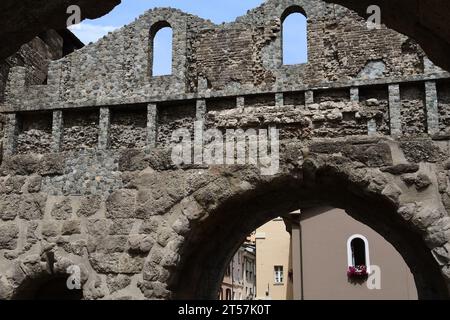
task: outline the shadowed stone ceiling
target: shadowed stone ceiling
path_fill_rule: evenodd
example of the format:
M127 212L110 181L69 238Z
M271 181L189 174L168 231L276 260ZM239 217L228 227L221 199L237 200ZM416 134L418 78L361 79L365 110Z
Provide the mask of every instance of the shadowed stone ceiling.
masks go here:
M0 48L0 60L13 54L19 49L21 45L31 41L34 37L47 30L52 29L65 29L68 16L66 12L69 5L78 5L81 9L82 19L94 19L102 16L108 13L117 5L122 2L119 0L24 0L19 1L13 0L1 0L0 5L0 42L3 44Z

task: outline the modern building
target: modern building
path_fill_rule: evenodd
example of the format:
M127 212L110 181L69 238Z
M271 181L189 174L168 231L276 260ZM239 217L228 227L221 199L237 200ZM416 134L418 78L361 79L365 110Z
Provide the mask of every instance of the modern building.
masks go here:
M299 211L293 214L294 220L278 218L260 227L256 232L257 292L256 299L272 299L276 300L303 299L308 300L323 299L338 300L389 299L414 300L418 298L414 279L406 263L394 247L375 231L346 214L343 210L324 207ZM299 224L293 223L297 219Z
M219 300L254 300L256 291L256 255L254 242L248 241L241 246L233 257L225 272L224 278L219 293Z

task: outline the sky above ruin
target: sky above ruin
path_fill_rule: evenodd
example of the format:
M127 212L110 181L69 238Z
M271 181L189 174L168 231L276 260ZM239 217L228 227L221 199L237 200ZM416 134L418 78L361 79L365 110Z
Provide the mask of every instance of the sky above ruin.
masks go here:
M96 20L85 20L80 24L69 28L86 44L96 41L108 33L132 22L147 10L159 7L169 7L176 8L188 13L193 14L218 24L225 22L232 22L238 17L246 14L248 10L255 8L263 3L265 0L229 0L225 1L209 0L122 0L121 4L108 14ZM285 31L283 37L285 44L293 43L296 46L289 46L285 45L285 63L289 64L306 61L306 37L298 36L302 34L306 34L306 23L305 19L294 19L289 17L285 24ZM171 38L171 34L169 29L164 29L159 32L155 41L155 56L159 57L155 75L158 75L170 73L171 56L166 53L172 47Z

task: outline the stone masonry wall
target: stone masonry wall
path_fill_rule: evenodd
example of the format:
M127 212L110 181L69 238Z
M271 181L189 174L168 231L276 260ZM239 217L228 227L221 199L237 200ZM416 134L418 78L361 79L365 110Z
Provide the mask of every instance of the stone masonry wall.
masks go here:
M388 135L390 134L390 124L389 103L388 90L387 86L374 86L372 87L364 87L360 88L359 92L360 102L363 108L368 112L374 114L376 123L377 131L383 134Z
M63 142L62 147L63 151L78 150L86 148L94 148L97 146L99 133L99 115L98 110L86 111L68 111L63 113L64 119Z
M410 135L417 135L426 132L426 116L425 103L424 90L419 84L413 85L406 85L400 87L401 92L402 110L402 126L403 134L407 136Z
M123 108L119 110L113 110L111 118L111 149L128 148L133 149L137 149L145 147L147 143L147 116L145 108L135 109L129 107L127 108Z
M29 115L25 114L20 117L20 126L17 147L17 153L40 153L42 154L50 152L52 143L52 114L48 112L46 113Z
M441 134L448 135L450 134L450 82L444 81L439 83L438 89L438 93L439 123L439 130Z
M180 129L184 128L188 130L193 134L194 122L196 118L196 106L191 101L186 103L178 103L171 105L163 105L159 110L157 126L157 144L162 147L169 146L171 142L172 134L176 129Z
M213 95L222 96L251 95L265 91L274 92L304 91L309 88L349 87L361 82L372 83L380 80L403 81L409 78L442 77L447 75L441 70L425 75L423 52L413 41L389 29L369 30L363 19L343 7L330 5L320 0L267 0L264 4L234 22L221 25L215 25L206 20L171 9L157 9L146 12L134 22L112 33L108 36L60 60L50 63L47 86L30 86L24 82L31 72L16 67L12 76L12 82L28 86L29 90L9 90L7 104L9 110L61 109L69 107L91 107L95 105L111 105L145 103L175 99L179 100ZM301 7L308 18L308 63L296 65L282 65L281 26L285 13L298 11L296 6ZM173 75L153 78L150 74L152 53L150 49L151 35L149 31L163 24L172 26L173 32ZM91 59L83 59L88 55Z

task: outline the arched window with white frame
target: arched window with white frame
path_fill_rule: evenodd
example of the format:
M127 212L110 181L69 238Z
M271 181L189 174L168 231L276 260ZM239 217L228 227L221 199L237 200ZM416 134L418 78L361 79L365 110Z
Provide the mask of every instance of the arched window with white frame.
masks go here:
M365 236L357 234L350 237L347 242L347 247L348 269L349 275L353 275L357 276L370 274L370 261L369 242Z

